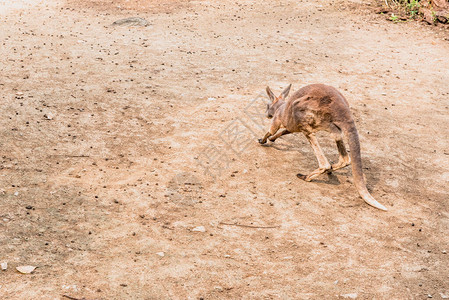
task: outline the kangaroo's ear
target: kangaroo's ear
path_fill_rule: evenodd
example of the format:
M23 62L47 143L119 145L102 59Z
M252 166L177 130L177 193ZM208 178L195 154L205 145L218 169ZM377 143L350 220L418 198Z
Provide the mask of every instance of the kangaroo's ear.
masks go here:
M272 102L273 102L276 98L274 94L268 86L267 85L266 90L267 94Z
M290 91L292 84L289 84L284 90L281 94L280 98L285 99L286 99Z

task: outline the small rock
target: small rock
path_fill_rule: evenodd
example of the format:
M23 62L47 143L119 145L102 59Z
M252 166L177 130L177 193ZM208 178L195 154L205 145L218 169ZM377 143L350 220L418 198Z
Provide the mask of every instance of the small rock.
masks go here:
M2 270L4 271L7 270L8 264L7 262L2 262L0 265Z
M449 299L449 294L440 293L441 298L444 299Z
M204 226L199 226L194 228L193 227L192 231L199 232L205 232L206 230Z
M163 252L157 252L156 254L162 257L166 256L165 255L165 253Z
M44 118L48 119L46 120L51 120L55 117L50 113L46 113L48 114L44 114Z
M348 293L350 294L346 294L340 295L345 298L356 299L358 295L357 293Z
M220 286L215 286L214 289L219 292L223 292L225 290Z
M429 298L433 298L431 294L428 294L427 297Z
M19 192L17 190L14 194L14 196L18 196L19 194Z
M218 100L214 97L210 97L206 100L211 101L213 101Z
M442 251L443 254L447 254L447 251L445 250Z
M232 256L227 254L223 256L226 258L230 258Z

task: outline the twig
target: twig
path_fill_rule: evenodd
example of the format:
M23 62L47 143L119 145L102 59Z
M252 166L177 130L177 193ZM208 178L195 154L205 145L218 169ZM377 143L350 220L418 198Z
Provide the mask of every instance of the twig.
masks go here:
M279 228L280 226L281 225L271 226L257 226L247 225L235 223L231 223L219 222L219 225L223 225L236 226L250 228L263 228L267 229L274 228Z
M88 300L85 298L80 298L82 299L72 297L67 295L63 295L61 296L69 299L72 300Z
M50 157L53 156L53 157L56 156L73 157L71 158L87 158L91 156L87 155L67 155L63 154L59 155L57 154L53 154L55 155L49 155Z

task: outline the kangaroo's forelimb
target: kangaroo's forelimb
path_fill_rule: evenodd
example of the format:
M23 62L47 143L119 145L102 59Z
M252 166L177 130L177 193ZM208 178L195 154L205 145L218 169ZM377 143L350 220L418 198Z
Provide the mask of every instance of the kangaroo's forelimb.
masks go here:
M291 133L293 132L291 132L286 129L283 130L274 135L270 137L269 138L270 141L273 142L278 138L284 135L286 135Z

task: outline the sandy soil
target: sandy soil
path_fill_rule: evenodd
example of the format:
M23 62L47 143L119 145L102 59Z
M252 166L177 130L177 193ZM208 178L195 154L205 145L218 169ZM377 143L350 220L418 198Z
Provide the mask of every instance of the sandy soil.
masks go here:
M436 36L432 28L416 23L392 24L357 1L274 1L270 4L252 1L168 1L141 2L136 6L126 1L69 1L16 1L14 8L3 0L0 21L0 262L8 262L7 271L0 271L1 299L132 299L408 299L440 298L449 297L449 213L448 209L449 153L449 44ZM269 122L259 116L265 109L263 91L267 84L278 92L291 82L294 89L319 81L339 88L350 101L360 134L365 174L371 194L390 209L386 213L365 205L353 186L351 171L347 168L308 184L300 180L294 174L313 170L317 165L311 148L302 135L285 136L266 148L257 143ZM127 17L142 17L149 21L149 27L109 25L115 21ZM319 134L322 145L332 162L338 157L330 136ZM19 274L14 268L25 264L39 267L31 274Z

